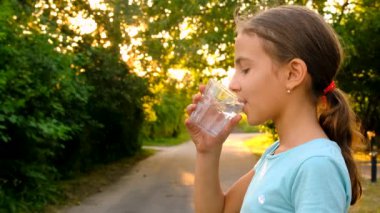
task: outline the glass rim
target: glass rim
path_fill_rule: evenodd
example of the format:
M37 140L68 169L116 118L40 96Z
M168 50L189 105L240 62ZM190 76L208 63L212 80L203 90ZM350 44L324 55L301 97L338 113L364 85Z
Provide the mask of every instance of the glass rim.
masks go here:
M211 85L210 86L210 82L216 85L217 85L218 88L221 89L231 96L237 99L237 100L239 103L238 99L237 94L229 89L225 86L219 81L214 79L210 79L208 85L207 84L207 89L209 89Z

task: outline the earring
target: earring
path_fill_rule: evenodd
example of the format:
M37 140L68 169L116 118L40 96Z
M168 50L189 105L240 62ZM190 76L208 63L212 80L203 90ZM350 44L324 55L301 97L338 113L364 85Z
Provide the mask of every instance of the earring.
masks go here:
M290 94L291 92L291 90L289 89L287 89L287 93Z

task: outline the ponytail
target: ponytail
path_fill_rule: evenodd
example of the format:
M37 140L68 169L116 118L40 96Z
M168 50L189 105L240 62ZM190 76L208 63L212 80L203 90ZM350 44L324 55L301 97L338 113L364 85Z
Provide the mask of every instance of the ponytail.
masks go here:
M320 110L319 122L325 132L330 139L338 144L341 149L350 177L352 190L351 206L355 204L362 194L362 186L361 186L359 173L353 157L352 148L355 142L358 142L364 138L361 135L356 117L350 106L345 94L340 89L334 89L326 94L322 104L324 109Z

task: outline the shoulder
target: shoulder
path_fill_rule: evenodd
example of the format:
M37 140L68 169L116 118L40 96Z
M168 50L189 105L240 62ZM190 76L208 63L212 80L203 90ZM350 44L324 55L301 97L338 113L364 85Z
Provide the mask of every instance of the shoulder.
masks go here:
M325 160L331 160L335 161L340 164L345 164L344 161L340 148L336 142L326 139L315 139L303 145L297 153L297 157L300 163L302 163L308 160L309 159L311 160L307 163L312 163L316 159L312 159L310 158L317 157L326 157Z
M338 189L336 188L348 190L350 185L349 173L345 165L328 156L314 156L308 158L301 163L296 170L294 176L293 189L299 186L304 186L300 188L306 189L311 187L315 189L316 191L320 190L324 190L328 191Z
M299 210L321 210L321 208L326 208L324 212L329 212L333 209L338 210L334 212L345 212L349 205L351 198L351 185L349 175L346 166L330 156L327 155L323 156L313 156L306 159L300 164L293 180L292 189L292 196L295 207ZM324 207L319 206L324 203Z
M343 176L349 176L347 168L343 157L340 149L336 142L326 139L318 139L308 143L301 151L297 157L297 163L295 164L296 168L297 174L305 174L303 175L311 174L314 176L318 176L328 174L332 174L337 173Z
M299 165L297 171L298 175L302 174L305 179L305 176L309 175L316 176L323 176L327 174L343 173L341 174L342 176L348 175L348 172L344 172L346 171L346 166L339 161L336 160L335 157L330 156L326 155L318 155L314 156L310 156L302 161Z

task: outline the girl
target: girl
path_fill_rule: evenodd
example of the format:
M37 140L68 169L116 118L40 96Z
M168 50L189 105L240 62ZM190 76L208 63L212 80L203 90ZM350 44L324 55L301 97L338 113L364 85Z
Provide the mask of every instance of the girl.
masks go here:
M343 93L337 89L333 80L342 62L342 51L337 37L331 27L315 12L301 6L283 6L267 10L249 18L236 18L237 34L235 45L235 73L229 86L244 104L244 108L249 124L254 125L260 124L273 119L280 139L269 147L251 171L242 177L224 194L221 189L218 173L219 161L223 143L232 129L241 119L240 115L236 116L219 135L213 137L206 134L188 120L185 123L197 149L195 179L195 212L277 212L347 212L350 205L355 203L361 195L361 187L357 170L352 156L351 147L353 140L359 136L356 130L354 116ZM194 111L202 96L199 94L194 96L193 101L187 108L188 115ZM199 91L203 92L205 86L201 86Z

